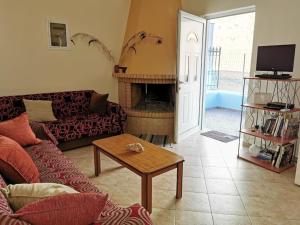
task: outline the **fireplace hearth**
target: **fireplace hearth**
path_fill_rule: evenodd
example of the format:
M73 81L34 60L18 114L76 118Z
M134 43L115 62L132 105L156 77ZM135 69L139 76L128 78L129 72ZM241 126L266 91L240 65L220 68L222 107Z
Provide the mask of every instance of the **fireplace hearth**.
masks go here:
M128 116L126 132L136 135L146 134L151 135L167 135L169 139L172 142L174 134L174 117L175 95L175 75L155 74L131 74L117 73L112 75L118 79L119 102L126 112Z

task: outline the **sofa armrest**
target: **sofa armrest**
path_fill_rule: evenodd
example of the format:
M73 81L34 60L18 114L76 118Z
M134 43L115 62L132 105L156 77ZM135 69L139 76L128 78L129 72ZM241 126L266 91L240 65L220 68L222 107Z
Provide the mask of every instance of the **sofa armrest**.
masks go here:
M38 138L42 140L48 140L52 141L55 145L58 145L58 141L57 140L50 131L45 125L45 124L38 122L31 121L30 124L31 127L33 131L37 137Z
M120 123L122 127L122 132L124 132L126 119L127 119L127 115L126 113L119 104L112 102L108 101L107 104L107 114L110 115L115 114L117 116Z

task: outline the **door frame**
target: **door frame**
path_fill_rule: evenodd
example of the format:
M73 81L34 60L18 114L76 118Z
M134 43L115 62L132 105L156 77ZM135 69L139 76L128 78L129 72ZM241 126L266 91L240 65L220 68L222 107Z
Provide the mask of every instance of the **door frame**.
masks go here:
M208 20L213 19L215 19L230 16L239 15L254 12L256 12L256 7L255 5L251 5L251 6L244 7L228 10L227 10L216 12L205 14L202 16L200 16Z
M177 143L194 133L198 132L202 130L203 122L202 124L203 118L202 120L203 106L204 99L204 95L205 71L206 71L205 66L206 44L206 42L207 34L206 36L207 28L206 23L207 19L202 17L191 14L182 10L179 10L177 20L178 27L177 34L177 54L176 59L177 57L176 74L176 88L175 86L176 93L175 122L174 130L175 132L174 139L175 143ZM194 128L193 128L182 135L179 136L178 129L178 123L179 117L178 119L179 110L178 105L179 97L178 99L179 84L179 80L180 64L180 42L181 22L181 18L184 18L182 17L186 17L189 19L202 22L205 20L203 32L203 36L202 41L203 47L201 61L201 73L199 81L200 83L200 104L198 122L198 126Z
M207 23L209 20L221 18L229 16L233 16L238 15L250 13L256 13L256 7L255 5L251 5L251 6L244 7L227 10L216 12L205 14L201 16L207 20ZM207 70L207 53L207 42L206 40L205 51L205 69L204 74L205 72L204 81L203 97L201 100L202 105L205 105L206 85L207 79L206 80ZM205 114L205 108L203 108L201 113L202 117L200 118L201 122L201 131L204 131L203 124L204 124ZM206 38L207 40L208 30L208 26L206 26ZM253 45L252 50L252 55L253 53L253 49L254 45L252 44Z

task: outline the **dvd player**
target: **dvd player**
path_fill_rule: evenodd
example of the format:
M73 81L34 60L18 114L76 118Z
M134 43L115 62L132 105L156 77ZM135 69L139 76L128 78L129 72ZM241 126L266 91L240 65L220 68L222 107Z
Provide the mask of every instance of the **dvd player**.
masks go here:
M290 104L279 102L269 102L271 103L267 103L264 107L264 108L271 109L281 110L282 109L292 109L294 108L294 104Z
M288 74L275 75L273 74L259 74L255 75L255 77L267 79L281 79L279 80L286 79L290 79L292 76Z

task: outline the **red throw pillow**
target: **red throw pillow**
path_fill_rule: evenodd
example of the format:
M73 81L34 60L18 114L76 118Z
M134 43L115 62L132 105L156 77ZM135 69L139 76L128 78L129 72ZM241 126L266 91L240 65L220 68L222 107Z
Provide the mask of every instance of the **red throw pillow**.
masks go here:
M36 136L33 132L29 124L28 116L27 113L24 113L19 116L13 119L2 122L0 122L0 135L2 135L10 138L14 140L23 146L39 144L41 141L40 139L36 138Z
M13 140L9 138L4 136L0 136L0 168L1 174L5 179L11 183L34 183L39 182L39 172L36 166L28 154L18 143Z
M45 225L64 225L68 224L77 225L91 224L96 221L105 206L108 197L107 195L92 193L77 193L73 194L68 194L60 195L43 199L29 204L25 206L16 212L12 217L17 218L32 224Z

